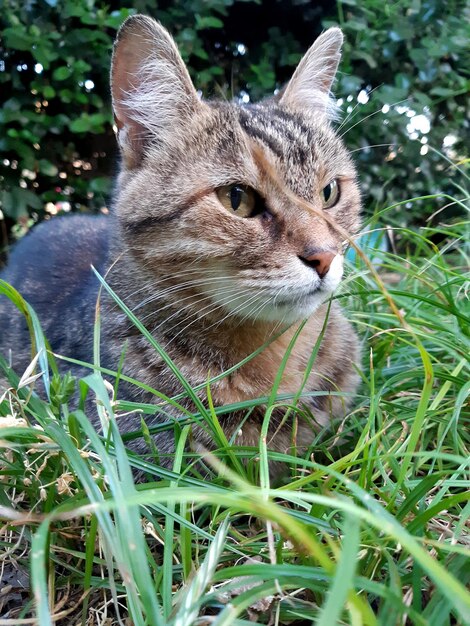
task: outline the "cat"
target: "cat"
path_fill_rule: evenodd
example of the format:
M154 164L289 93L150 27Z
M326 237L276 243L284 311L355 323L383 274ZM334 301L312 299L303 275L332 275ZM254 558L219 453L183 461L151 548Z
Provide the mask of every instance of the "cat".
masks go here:
M16 287L36 311L54 352L91 362L93 323L99 283L89 266L94 266L169 354L193 388L231 368L271 338L269 346L241 368L211 385L212 402L219 406L269 395L283 356L299 322L308 317L291 354L278 392L294 395L300 388L305 367L325 322L329 298L340 283L343 272L344 232L353 237L360 227L360 196L354 164L332 124L336 108L329 92L338 67L343 36L339 28L331 28L322 34L305 54L288 84L276 95L256 105L200 100L172 37L157 21L137 14L127 19L118 32L112 56L111 89L117 135L122 157L111 217L66 216L40 224L17 244L1 277ZM298 449L308 449L316 427L344 414L358 385L359 343L356 334L336 302L331 304L325 333L305 391L345 391L345 397L326 394L304 400L315 420L299 421L295 431ZM124 373L169 396L181 393L181 384L152 347L109 296L102 295L101 365L116 371L125 344ZM21 374L31 359L26 323L4 296L0 298L0 353L11 355L13 368ZM258 446L264 408L258 406L241 428L243 412L220 417L226 435L242 446ZM292 423L282 424L283 411L276 411L271 419L268 448L286 453L292 445ZM133 386L120 384L119 395L124 399L157 403L156 397ZM121 432L140 429L140 415L119 418ZM203 429L194 427L193 445L211 447L210 438ZM164 433L155 437L158 450L172 452L172 435ZM147 449L143 439L133 445L139 452ZM147 419L150 426L163 418L158 414ZM88 371L72 366L73 374L82 375ZM190 410L195 408L189 400L181 402Z

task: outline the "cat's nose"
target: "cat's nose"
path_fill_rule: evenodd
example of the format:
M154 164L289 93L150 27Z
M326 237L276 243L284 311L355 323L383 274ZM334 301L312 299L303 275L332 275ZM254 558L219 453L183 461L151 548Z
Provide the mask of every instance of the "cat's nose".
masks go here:
M320 278L324 278L324 277L328 272L331 264L336 254L330 251L321 251L305 256L299 257L305 264L312 268L316 271Z

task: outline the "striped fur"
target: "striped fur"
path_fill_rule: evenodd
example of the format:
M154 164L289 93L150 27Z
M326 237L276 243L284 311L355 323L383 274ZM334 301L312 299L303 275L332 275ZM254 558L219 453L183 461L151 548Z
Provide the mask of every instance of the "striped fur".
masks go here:
M322 327L327 308L325 302L341 282L344 237L331 225L335 222L353 236L359 226L360 198L354 165L331 124L330 90L338 62L342 35L337 28L327 32L312 46L286 88L276 97L256 105L200 101L172 39L162 27L148 17L129 17L118 35L113 56L112 84L113 102L123 156L107 238L110 245L107 280L167 351L193 386L233 366L282 329L295 324L261 354L237 372L213 385L212 396L218 406L268 394L297 321L310 317L291 355L280 392L296 393L309 356ZM180 386L151 347L110 300L103 299L103 365L115 368L126 340L125 373L169 395L180 392ZM358 380L353 367L359 356L357 337L337 305L333 305L323 343L306 390L354 392ZM264 206L257 216L244 219L228 211L218 200L216 189L236 182L256 189ZM316 420L322 424L343 413L348 400L322 397L308 402ZM290 447L292 431L279 414L273 417L269 446L284 451ZM337 254L328 273L322 278L302 260L320 249ZM334 179L339 180L341 194L337 205L328 210L329 224L322 216L321 190ZM263 412L260 408L238 434L238 443L256 446ZM307 447L315 427L309 419L299 425L298 435L301 449ZM226 416L222 422L228 436L237 433L241 415ZM123 386L120 393L130 398L152 401L154 397ZM123 432L139 427L139 417L128 416L120 422ZM156 440L162 451L171 451L172 440L164 434ZM195 443L211 446L206 434L195 429ZM84 295L91 306L97 290L90 290ZM73 315L64 304L62 320ZM85 347L91 356L91 342Z

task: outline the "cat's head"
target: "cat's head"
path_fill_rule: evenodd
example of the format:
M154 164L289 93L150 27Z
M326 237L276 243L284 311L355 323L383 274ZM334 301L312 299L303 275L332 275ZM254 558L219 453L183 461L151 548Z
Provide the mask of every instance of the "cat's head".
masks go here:
M260 104L247 105L225 102L203 102L198 95L172 38L160 24L144 16L133 16L123 24L115 44L111 77L114 112L123 159L115 207L124 240L149 284L155 277L155 288L173 277L173 284L192 283L191 287L219 308L219 314L262 320L291 322L309 316L336 288L342 279L345 232L353 235L359 227L360 198L354 165L331 123L335 111L329 92L339 63L342 33L335 27L322 34L302 59L289 83L279 94Z

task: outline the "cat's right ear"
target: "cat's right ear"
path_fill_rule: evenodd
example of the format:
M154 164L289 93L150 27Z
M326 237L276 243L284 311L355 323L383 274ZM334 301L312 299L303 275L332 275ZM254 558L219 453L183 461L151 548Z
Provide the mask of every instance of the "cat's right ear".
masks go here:
M118 140L122 150L125 165L130 168L137 166L141 160L145 150L150 143L164 144L173 142L178 136L178 129L198 108L203 106L191 81L188 71L171 36L161 25L151 18L141 15L136 15L128 18L120 28L114 45L111 74L111 86L114 116L118 132Z

